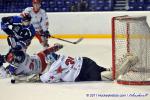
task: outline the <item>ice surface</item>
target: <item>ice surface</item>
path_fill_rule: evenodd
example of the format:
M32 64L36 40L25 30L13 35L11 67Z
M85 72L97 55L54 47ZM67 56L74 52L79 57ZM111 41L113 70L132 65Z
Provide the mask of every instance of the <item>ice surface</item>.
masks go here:
M110 81L92 82L88 82L68 83L70 82L60 83L47 84L43 83L23 83L11 84L9 78L5 79L0 79L0 100L118 100L116 99L125 100L129 99L144 100L150 100L150 86L134 86L120 85ZM57 53L59 53L72 56L84 56L89 57L96 61L99 65L106 67L111 67L111 49L111 40L109 39L85 39L78 44L74 45L75 44L70 44L65 42L53 39L49 39L49 43L53 44L54 43L60 43L64 44L64 48ZM29 47L27 52L30 54L33 54L41 50L42 50L42 48L39 44L39 43L35 38L32 42L31 46ZM1 40L0 45L1 46L0 51L1 54L5 54L8 50L7 44L6 40ZM71 41L75 41L77 39L68 39ZM5 46L7 47L2 47Z

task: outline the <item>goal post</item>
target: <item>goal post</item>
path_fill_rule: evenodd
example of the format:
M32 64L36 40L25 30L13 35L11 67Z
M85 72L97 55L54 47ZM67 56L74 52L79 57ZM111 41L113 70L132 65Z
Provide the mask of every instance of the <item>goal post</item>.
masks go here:
M112 20L112 68L113 72L112 75L113 79L117 81L117 83L121 84L134 85L150 85L150 29L146 20L146 16L132 16L124 15L126 16L121 16L113 17Z

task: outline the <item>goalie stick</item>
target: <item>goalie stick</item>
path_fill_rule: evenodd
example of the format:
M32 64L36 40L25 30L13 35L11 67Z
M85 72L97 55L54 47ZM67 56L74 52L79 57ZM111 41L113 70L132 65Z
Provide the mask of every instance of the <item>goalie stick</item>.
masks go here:
M56 39L66 42L73 44L77 44L83 40L83 38L79 38L79 39L73 42L68 40L63 39L52 36L50 37Z
M40 82L40 78L39 74L30 74L32 75L24 76L26 75L22 75L14 76L16 75L11 75L11 83L14 84L17 82L15 81L20 82Z

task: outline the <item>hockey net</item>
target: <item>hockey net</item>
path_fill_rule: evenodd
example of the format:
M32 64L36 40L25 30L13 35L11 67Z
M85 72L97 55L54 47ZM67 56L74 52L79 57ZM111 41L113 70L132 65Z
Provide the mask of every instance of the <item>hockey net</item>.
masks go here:
M112 63L113 75L113 79L117 81L117 83L121 84L132 85L150 85L150 30L148 25L146 21L146 16L133 16L135 17L129 16L120 16L116 17L113 17L112 20Z

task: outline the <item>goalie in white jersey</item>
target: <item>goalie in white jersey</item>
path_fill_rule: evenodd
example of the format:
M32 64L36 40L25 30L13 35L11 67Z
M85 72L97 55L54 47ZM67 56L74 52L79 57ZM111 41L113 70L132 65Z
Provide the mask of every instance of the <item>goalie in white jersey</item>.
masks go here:
M27 7L22 13L22 14L27 13L29 13L31 16L32 17L31 22L33 25L35 29L36 33L35 35L38 39L40 43L44 48L44 49L48 47L49 46L48 41L49 36L50 38L50 34L48 30L49 25L48 21L48 17L44 9L40 8L41 6L41 0L32 0L32 3L33 7Z
M10 53L5 56L2 56L0 57L2 62L1 63L1 69L2 67L2 63L6 62L5 61L14 65L16 67L14 68L10 68L9 71L15 76L16 80L20 80L24 79L28 81L30 80L33 81L33 77L31 78L26 78L31 76L36 73L36 80L37 78L41 81L45 83L62 82L69 82L88 81L101 81L101 72L106 71L107 71L107 69L98 65L92 60L90 58L84 57L72 57L63 55L59 55L55 53L55 52L63 47L62 45L54 45L54 46L43 51L38 53L37 55L31 56L21 51L17 51ZM37 76L40 75L39 79Z

